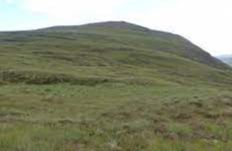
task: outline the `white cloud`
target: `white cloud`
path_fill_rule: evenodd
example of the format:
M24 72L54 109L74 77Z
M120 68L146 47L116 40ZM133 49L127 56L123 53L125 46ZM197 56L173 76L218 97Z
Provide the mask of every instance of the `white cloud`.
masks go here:
M232 20L231 22L232 14L232 0L156 0L145 0L141 1L135 0L55 0L17 0L21 2L22 8L36 15L42 14L48 16L50 19L50 24L79 24L98 21L109 20L126 20L155 29L164 30L180 34L188 38L205 49L216 55L219 54L232 53L232 46L230 45L230 41L232 33ZM12 3L13 0L4 0Z
M111 18L115 15L116 10L121 4L125 2L124 0L100 0L96 1L92 0L55 0L57 1L49 0L23 0L23 5L24 9L26 9L35 13L38 13L45 14L52 18L58 19L62 21L75 22L81 22L91 20L99 20Z
M183 35L213 54L213 55L226 54L232 53L231 39L232 33L232 21L229 19L232 18L232 1L228 0L178 0L175 4L169 7L164 7L157 11L151 10L152 16L153 23L153 27L160 29L174 32ZM144 16L140 16L142 22L146 22L146 26L150 23L148 22L149 18L148 17L144 19Z
M162 30L173 32L184 36L213 54L213 55L226 54L232 54L231 38L232 34L232 8L232 1L228 0L175 0L175 3L172 3L172 5L166 5L157 9L150 9L143 13L134 14L134 16L129 16L128 19L152 28Z

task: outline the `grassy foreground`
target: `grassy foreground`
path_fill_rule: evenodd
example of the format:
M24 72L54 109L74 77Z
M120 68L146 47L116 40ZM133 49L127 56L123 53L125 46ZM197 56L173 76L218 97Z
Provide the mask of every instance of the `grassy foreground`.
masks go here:
M232 96L231 91L224 89L217 89L206 87L163 86L138 85L113 83L107 83L94 86L82 86L66 84L50 85L25 85L21 84L5 85L0 87L0 149L4 151L100 151L117 151L119 150L126 151L228 151L232 148Z

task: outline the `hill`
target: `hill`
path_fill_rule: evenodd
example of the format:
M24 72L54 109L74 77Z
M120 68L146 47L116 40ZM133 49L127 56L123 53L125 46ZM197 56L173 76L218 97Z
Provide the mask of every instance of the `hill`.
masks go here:
M102 23L97 23L84 25L80 26L62 27L63 26L57 27L52 27L47 29L46 31L60 32L61 31L65 32L80 33L87 34L85 33L93 34L100 36L110 37L116 41L111 41L111 43L117 42L125 46L125 45L143 49L150 49L155 51L159 51L166 52L187 58L191 60L206 64L213 67L224 68L228 68L218 60L212 57L212 56L182 37L178 35L173 34L164 32L156 31L143 27L129 23L125 22L104 22ZM127 41L124 41L126 37ZM143 46L142 44L143 41Z
M6 32L0 32L0 134L0 149L6 151L36 151L40 150L47 151L110 151L151 151L155 150L164 151L170 150L174 151L187 150L209 151L230 150L232 146L231 120L232 114L232 97L231 93L232 71L230 67L181 36L175 34L153 30L126 22L102 22L77 26L60 26L28 31Z
M152 30L125 22L107 22L79 26L61 27L54 27L32 31L12 32L0 33L1 53L0 60L2 71L0 74L3 82L8 82L55 83L59 83L59 79L64 82L73 81L81 81L83 77L95 80L129 81L130 80L140 82L155 82L176 83L180 82L185 83L196 83L194 82L204 83L210 80L210 84L216 84L227 83L228 76L223 77L226 73L222 73L224 69L231 70L228 66L185 39L177 35ZM35 73L40 76L34 76L33 73ZM211 80L207 77L211 75ZM37 81L33 79L38 77Z

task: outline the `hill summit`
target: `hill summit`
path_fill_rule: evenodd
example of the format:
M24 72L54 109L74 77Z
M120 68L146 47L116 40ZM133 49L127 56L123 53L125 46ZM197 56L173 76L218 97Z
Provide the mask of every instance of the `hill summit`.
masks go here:
M217 59L213 57L208 53L203 50L186 39L178 35L166 32L163 32L154 30L134 24L123 21L111 21L109 22L104 22L87 24L79 26L60 26L43 29L46 31L61 32L72 32L76 33L81 32L94 32L102 35L109 36L128 36L128 38L132 38L135 36L141 39L131 39L135 42L139 42L136 44L140 44L139 40L142 40L142 38L147 38L145 39L147 43L146 47L155 51L159 51L171 53L180 56L185 57L191 60L206 64L213 67L220 68L229 68L227 66ZM154 42L149 44L148 42ZM125 39L121 39L122 41Z

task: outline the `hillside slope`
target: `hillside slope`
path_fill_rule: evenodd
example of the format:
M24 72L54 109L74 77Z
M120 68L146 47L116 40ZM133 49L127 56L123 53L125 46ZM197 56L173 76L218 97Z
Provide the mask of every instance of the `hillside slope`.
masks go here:
M105 22L103 23L97 23L78 26L58 27L54 27L32 31L10 32L0 33L0 59L1 77L3 82L20 82L44 84L48 83L71 82L79 83L84 80L96 82L109 81L130 82L139 83L184 84L207 83L219 85L231 83L231 78L225 70L231 70L228 66L185 39L179 36L174 34L151 30L140 26L124 22Z
M222 68L227 68L224 64L197 46L193 44L184 38L178 35L173 34L164 32L156 31L137 25L125 22L105 22L101 23L96 23L79 26L62 27L62 26L48 28L46 31L60 32L60 31L64 32L81 33L86 33L93 34L101 36L109 37L119 41L111 41L114 42L118 42L125 45L132 45L137 48L144 48L151 49L155 51L160 51L167 52L199 62L206 64L213 67ZM124 41L126 37L127 41Z

